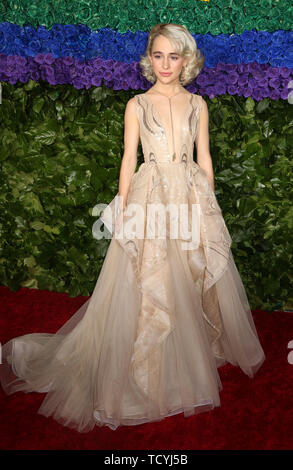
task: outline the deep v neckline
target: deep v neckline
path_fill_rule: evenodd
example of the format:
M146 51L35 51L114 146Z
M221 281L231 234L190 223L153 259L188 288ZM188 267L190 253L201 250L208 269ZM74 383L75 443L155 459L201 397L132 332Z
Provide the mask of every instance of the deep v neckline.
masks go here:
M147 97L147 99L150 103L154 110L155 108L156 112L160 119L160 123L161 125L164 129L165 134L166 134L166 130L164 125L162 124L166 122L162 119L161 113L157 107L149 97L146 92L142 94ZM184 116L187 109L190 103L190 97L184 109L184 110L182 114ZM180 92L176 94L171 96L171 98L178 95L179 94L183 92ZM191 98L194 95L191 93L183 93L185 94L189 94ZM165 96L169 101L170 97Z
M160 125L163 130L164 135L168 150L169 157L171 160L171 154L167 137L166 130L166 124L164 120L163 120L160 112L156 105L154 104L147 94L148 93L143 93L143 96L146 97L152 108L152 116L153 114L153 109L155 109L158 117L159 117ZM182 114L182 120L183 120L186 114L186 110L188 109L189 105L191 105L193 109L192 103L192 99L194 95L192 93L188 93L190 95L187 102ZM182 134L182 127L181 125L180 132L180 140L181 142ZM178 95L183 92L180 92L176 94L171 96L171 98ZM170 103L170 97L165 96L169 101ZM176 149L173 149L173 153L176 152ZM174 130L171 131L174 132Z

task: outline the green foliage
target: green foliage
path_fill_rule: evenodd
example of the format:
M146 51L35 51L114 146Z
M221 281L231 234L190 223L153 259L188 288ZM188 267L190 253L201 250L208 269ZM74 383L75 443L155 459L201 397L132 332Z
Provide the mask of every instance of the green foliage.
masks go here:
M91 294L97 280L110 240L95 240L92 235L92 226L97 218L92 216L92 209L98 203L109 203L118 190L119 173L123 151L123 119L126 103L137 91L115 91L104 87L79 90L67 85L51 86L42 81L38 83L31 81L26 84L11 85L3 83L2 103L0 107L0 136L2 144L0 158L0 283L16 290L21 286L65 292L72 296ZM216 194L233 241L232 248L234 258L242 278L252 307L270 309L277 305L282 308L293 305L290 287L292 280L292 228L293 212L290 202L292 198L292 147L293 107L284 101L263 100L259 103L236 96L224 96L210 100L205 97L209 108L210 124L210 148L214 166ZM138 164L144 160L139 146Z
M276 308L292 309L293 304L292 289L292 253L293 239L292 235L293 215L292 201L293 197L292 184L293 164L292 155L293 133L293 107L286 101L276 101L264 99L256 104L251 98L245 99L233 96L226 96L209 101L211 151L215 174L215 191L233 241L232 251L251 303L256 308L258 307L269 310Z
M93 239L91 228L96 219L91 214L92 208L98 203L109 203L118 189L119 173L123 151L123 114L129 94L105 88L93 88L89 91L78 91L72 87L61 86L50 87L44 82L38 83L31 81L24 85L19 84L12 86L3 82L2 104L0 108L1 134L0 173L0 282L15 291L21 286L67 292L71 295L89 295L93 289L110 241Z

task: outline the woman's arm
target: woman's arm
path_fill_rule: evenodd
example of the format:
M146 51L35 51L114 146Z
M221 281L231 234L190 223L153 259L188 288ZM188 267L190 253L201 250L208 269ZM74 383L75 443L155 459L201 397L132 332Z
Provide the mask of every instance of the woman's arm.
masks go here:
M124 151L120 171L118 196L122 196L123 205L122 209L124 210L126 206L128 193L131 180L137 165L137 151L139 140L139 122L136 113L136 105L134 97L127 102L124 117Z
M203 103L201 112L199 117L198 124L197 134L195 139L197 152L197 162L200 167L206 171L209 181L213 190L214 190L214 176L212 160L210 153L209 144L209 119L208 108L206 103L203 98Z

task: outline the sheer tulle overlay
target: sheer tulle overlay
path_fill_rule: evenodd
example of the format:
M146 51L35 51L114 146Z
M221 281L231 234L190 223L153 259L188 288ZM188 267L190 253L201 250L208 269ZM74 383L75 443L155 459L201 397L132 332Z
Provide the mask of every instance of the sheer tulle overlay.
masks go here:
M113 236L94 290L91 296L69 320L54 334L29 334L12 339L3 346L0 376L3 389L8 395L18 391L47 393L38 412L80 432L87 432L95 426L108 425L112 430L121 425L133 425L154 421L182 412L185 417L220 406L219 391L223 390L217 368L228 362L240 368L251 378L266 359L257 334L245 290L231 252L231 240L214 192L203 169L193 161L193 148L202 101L202 97L185 92L169 98L147 93L136 95L135 100L145 161L132 178L122 227L118 236L114 231L116 221L115 210L118 194L104 210L101 220ZM184 206L190 216L194 207L199 208L199 217L188 223L188 231L173 238L171 230L171 218L166 217L166 235L153 238L134 236L124 228L132 226L133 208L139 206L143 215L135 225L145 235L149 219L154 222L153 228L157 234L159 230L158 218L149 216L148 207L154 203L162 207L172 204L175 209ZM176 212L178 225L183 219L183 212ZM193 228L198 236L194 239L190 234Z

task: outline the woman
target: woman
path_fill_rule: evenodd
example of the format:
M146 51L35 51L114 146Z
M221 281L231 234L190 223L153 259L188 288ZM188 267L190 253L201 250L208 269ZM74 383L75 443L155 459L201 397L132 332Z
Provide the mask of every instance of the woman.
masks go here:
M38 412L46 416L51 416L62 424L84 433L97 425L115 429L120 425L133 425L158 420L182 412L187 416L220 406L219 390L223 389L217 368L228 362L239 367L251 378L265 359L257 334L243 285L230 251L231 239L215 196L212 161L209 149L208 110L203 98L188 92L184 87L198 75L203 63L193 38L184 26L173 24L160 24L151 29L145 55L141 59L142 73L155 84L145 93L138 94L128 101L125 112L125 128L124 149L119 182L119 192L104 210L101 220L112 234L114 213L114 233L92 296L55 335L34 333L11 339L3 348L3 364L0 369L1 382L6 393L38 391L47 394ZM145 161L136 173L138 139L141 139ZM197 163L193 161L194 142L197 150Z

